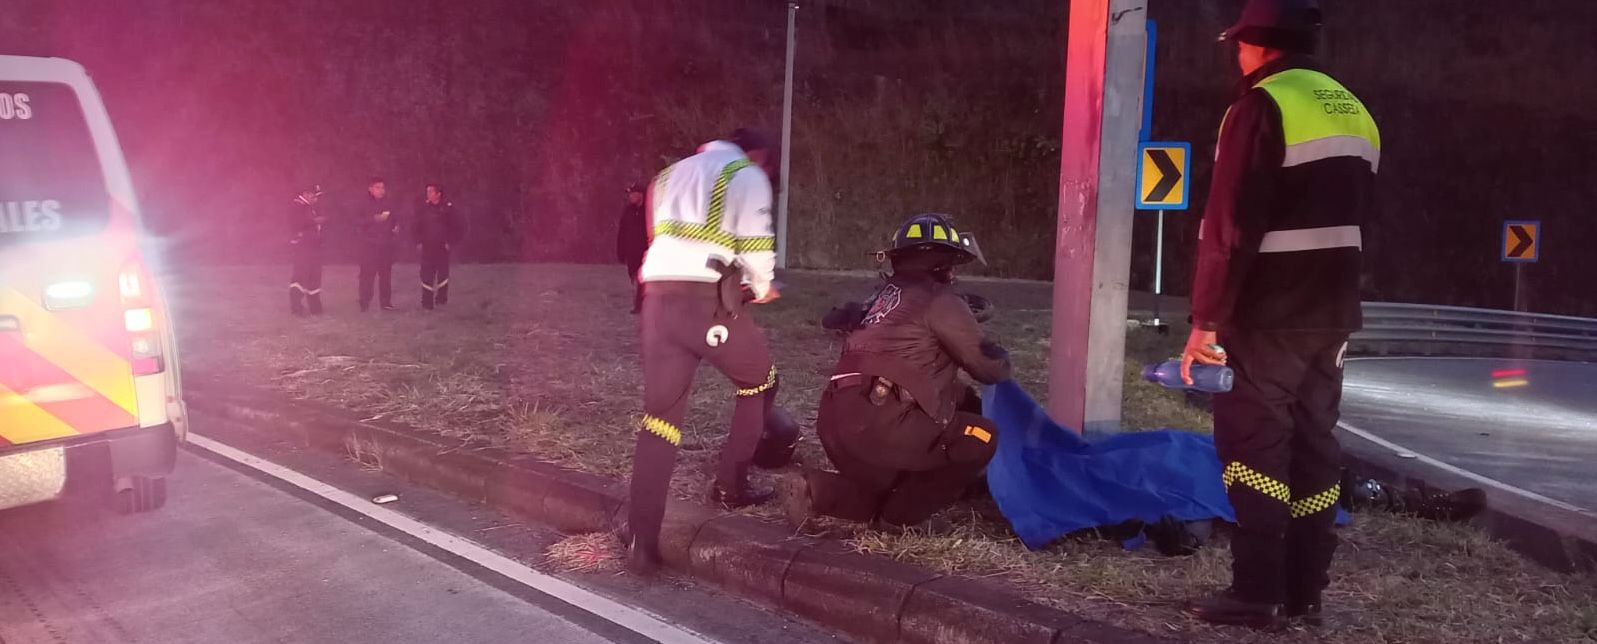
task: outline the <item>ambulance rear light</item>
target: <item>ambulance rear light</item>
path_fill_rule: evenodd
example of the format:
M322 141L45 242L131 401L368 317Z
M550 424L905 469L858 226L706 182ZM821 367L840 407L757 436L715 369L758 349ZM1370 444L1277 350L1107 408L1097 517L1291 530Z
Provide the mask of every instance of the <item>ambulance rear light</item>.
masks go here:
M164 370L164 362L159 337L152 334L134 336L131 341L131 350L132 368L134 376L152 375L160 373Z
M49 284L44 291L44 304L46 309L54 311L87 307L92 301L94 289L90 283L85 281L69 281Z
M136 334L141 333L145 333L153 330L155 326L153 312L150 308L138 308L125 311L125 324L127 332Z

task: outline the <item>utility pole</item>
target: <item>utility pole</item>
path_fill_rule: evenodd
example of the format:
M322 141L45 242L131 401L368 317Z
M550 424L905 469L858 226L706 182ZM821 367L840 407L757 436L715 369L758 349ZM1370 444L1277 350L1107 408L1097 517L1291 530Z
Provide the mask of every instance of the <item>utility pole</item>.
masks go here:
M1133 218L1135 165L1140 118L1148 0L1070 0L1059 207L1054 280L1054 304L1050 364L1049 409L1055 420L1082 431L1116 431L1120 428L1129 273Z
M791 141L794 82L794 73L796 50L796 16L799 6L796 2L788 2L787 33L783 112L782 120L779 199L776 221L777 267L785 269L788 263L788 217Z

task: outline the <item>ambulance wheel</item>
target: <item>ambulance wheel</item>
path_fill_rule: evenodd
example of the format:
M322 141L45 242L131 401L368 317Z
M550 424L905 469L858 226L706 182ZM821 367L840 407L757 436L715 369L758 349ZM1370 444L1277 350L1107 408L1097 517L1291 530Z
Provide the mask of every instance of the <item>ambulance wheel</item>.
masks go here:
M167 498L166 479L161 477L131 477L119 482L114 498L114 505L117 512L124 515L154 511L164 506Z

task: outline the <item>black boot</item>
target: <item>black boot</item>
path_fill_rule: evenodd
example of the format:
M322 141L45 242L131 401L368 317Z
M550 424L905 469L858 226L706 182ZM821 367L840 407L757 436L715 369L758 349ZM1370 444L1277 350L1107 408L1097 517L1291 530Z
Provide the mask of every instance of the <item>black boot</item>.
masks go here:
M626 550L625 568L629 572L640 577L651 578L658 576L663 563L657 548L649 548L637 542L630 528L630 522L623 520L615 529L615 534L624 546Z
M1307 600L1289 600L1284 609L1284 616L1305 626L1318 628L1324 625L1324 621L1322 612L1323 604L1321 598L1317 595Z
M1188 613L1204 621L1216 624L1243 626L1261 629L1278 629L1282 624L1279 604L1251 602L1239 597L1233 591L1228 589L1210 597L1192 602L1187 607Z
M764 504L775 496L775 490L768 488L755 488L746 482L739 491L729 492L718 483L714 483L711 488L709 498L711 504L720 506L728 510L733 510L745 507Z

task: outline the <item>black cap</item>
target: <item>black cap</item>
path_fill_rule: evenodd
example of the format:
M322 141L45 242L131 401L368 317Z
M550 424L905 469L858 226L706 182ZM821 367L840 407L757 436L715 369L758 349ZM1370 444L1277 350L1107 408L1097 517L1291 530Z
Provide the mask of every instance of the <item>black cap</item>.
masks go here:
M731 133L727 140L742 149L745 153L769 149L770 145L768 137L758 130L750 128L738 128Z
M1288 51L1311 53L1315 49L1322 21L1318 0L1249 0L1238 22L1221 34L1220 41L1234 40L1259 46Z

